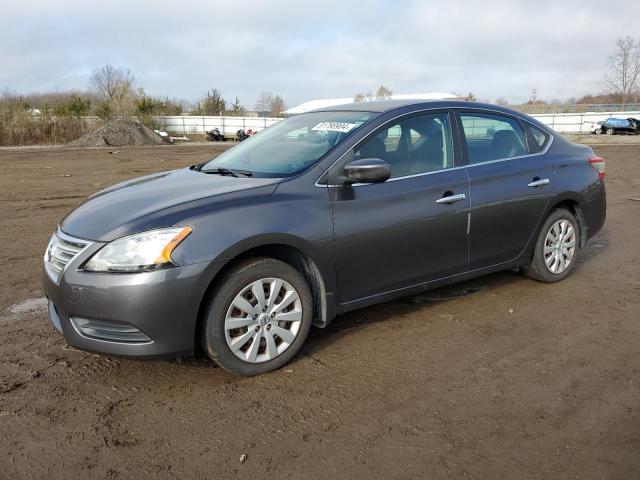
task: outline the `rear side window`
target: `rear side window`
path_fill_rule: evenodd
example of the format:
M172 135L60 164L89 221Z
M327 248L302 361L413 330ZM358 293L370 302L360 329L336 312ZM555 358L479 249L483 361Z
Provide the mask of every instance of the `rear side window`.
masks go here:
M546 132L539 128L532 125L527 124L526 128L528 129L530 136L530 140L529 144L530 148L530 153L537 153L541 151L545 148L550 137Z
M527 144L525 134L518 121L507 116L479 113L464 113L460 115L465 137L469 163L473 164L496 160L512 158L528 154Z

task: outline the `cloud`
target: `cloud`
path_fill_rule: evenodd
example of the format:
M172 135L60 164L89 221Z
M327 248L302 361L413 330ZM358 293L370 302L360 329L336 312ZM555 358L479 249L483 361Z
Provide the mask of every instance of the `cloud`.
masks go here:
M0 86L23 92L87 87L89 74L95 68L107 63L132 69L140 85L153 94L192 99L217 86L231 101L235 95L250 107L262 89L282 94L290 106L314 98L350 96L357 92L373 90L382 82L397 93L436 91L474 92L480 99L504 97L514 101L526 100L534 87L543 98L564 98L601 90L606 58L618 36L635 33L640 4L632 2L619 9L604 11L601 2L588 0L545 3L522 1L460 0L455 2L415 0L356 2L329 0L321 2L273 1L168 1L140 2L117 0L101 3L71 0L37 1L5 4L0 21Z

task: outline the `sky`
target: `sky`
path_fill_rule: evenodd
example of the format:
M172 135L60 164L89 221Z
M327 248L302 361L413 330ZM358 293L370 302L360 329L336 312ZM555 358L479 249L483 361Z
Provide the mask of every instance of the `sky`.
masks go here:
M434 92L473 93L481 100L504 98L512 102L527 101L535 87L540 99L562 99L603 91L607 56L612 53L617 37L639 35L640 2L623 2L623 8L604 9L602 1L572 0L548 2L485 0L384 0L356 1L342 0L166 1L110 0L99 2L68 0L0 0L0 89L21 93L88 88L91 72L106 64L130 69L139 85L149 94L194 101L209 89L217 87L230 102L237 96L242 103L251 108L262 90L281 94L289 107L309 100L349 96L375 90L382 83L398 94Z

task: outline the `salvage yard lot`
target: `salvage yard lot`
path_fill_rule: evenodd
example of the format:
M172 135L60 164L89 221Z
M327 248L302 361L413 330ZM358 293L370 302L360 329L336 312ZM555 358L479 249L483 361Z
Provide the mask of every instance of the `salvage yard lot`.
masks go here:
M607 162L608 218L604 228L583 251L575 274L556 286L536 283L509 271L347 314L324 330L313 330L300 356L284 370L254 378L233 377L203 358L147 362L103 357L70 349L49 323L40 288L42 253L59 220L89 194L124 179L201 162L222 151L222 145L142 148L0 150L0 240L0 478L182 478L554 478L640 478L640 200L640 165L640 145L610 145L593 147Z

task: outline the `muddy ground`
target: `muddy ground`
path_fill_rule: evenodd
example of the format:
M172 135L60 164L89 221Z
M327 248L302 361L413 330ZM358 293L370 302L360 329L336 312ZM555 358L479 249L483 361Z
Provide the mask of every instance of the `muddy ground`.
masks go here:
M640 198L640 146L599 146L595 151L607 159L609 214L605 228L582 252L576 273L561 284L545 286L508 271L345 315L325 330L314 330L300 356L287 369L254 378L236 378L203 359L146 362L102 357L68 348L46 318L40 285L42 252L59 219L90 193L126 178L204 161L220 148L216 146L189 146L106 149L49 149L0 151L0 267L0 478L97 479L140 478L317 478L640 479L640 202L629 198Z

